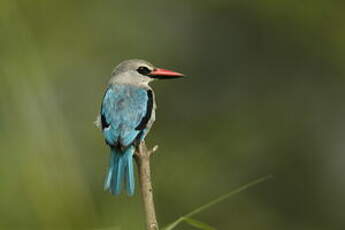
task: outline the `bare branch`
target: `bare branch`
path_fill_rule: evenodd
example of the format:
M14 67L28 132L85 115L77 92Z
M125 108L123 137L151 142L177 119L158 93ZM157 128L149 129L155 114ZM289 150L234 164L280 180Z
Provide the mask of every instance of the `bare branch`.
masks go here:
M150 160L150 156L159 148L156 144L150 151L146 146L145 142L141 142L136 152L135 157L138 168L139 180L144 207L146 222L146 230L159 230L159 228L156 216L154 203L153 196L153 192L151 178Z

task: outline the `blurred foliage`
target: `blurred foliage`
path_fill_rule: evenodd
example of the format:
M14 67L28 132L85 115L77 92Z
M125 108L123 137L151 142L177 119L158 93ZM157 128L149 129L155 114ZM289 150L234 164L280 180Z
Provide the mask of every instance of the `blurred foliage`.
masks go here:
M204 1L134 1L0 0L0 177L0 229L143 229L144 223L139 192L132 199L125 196L114 197L103 191L103 183L108 157L108 152L101 135L92 123L97 114L105 85L114 66L122 60L135 57L146 59L160 66L186 73L190 77L180 81L153 82L158 102L157 120L148 138L148 144L159 144L160 148L153 160L153 176L159 220L162 224L168 223L207 200L229 191L235 186L262 175L273 174L274 179L204 213L197 217L218 229L344 229L343 208L345 204L344 155L345 106L343 106L345 73L344 63L345 52L344 1L298 0L228 1L224 0ZM180 229L191 229L185 225Z
M238 188L219 197L215 199L210 201L202 206L197 208L182 216L167 226L162 229L165 230L171 230L176 228L180 223L185 222L192 226L196 227L199 229L210 230L214 230L214 228L203 222L190 218L206 210L219 203L223 202L227 199L232 197L243 191L261 183L266 181L267 180L273 178L271 177L273 176L269 175L268 176L262 177L243 185Z

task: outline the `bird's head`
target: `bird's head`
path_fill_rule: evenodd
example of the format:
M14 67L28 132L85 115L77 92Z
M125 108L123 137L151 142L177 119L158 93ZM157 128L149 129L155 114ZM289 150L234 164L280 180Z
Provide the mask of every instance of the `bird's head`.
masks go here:
M117 66L115 68L112 75L111 83L118 83L146 85L150 82L156 79L174 79L184 77L184 75L180 73L156 67L150 63L144 60L136 59L127 60L122 62Z

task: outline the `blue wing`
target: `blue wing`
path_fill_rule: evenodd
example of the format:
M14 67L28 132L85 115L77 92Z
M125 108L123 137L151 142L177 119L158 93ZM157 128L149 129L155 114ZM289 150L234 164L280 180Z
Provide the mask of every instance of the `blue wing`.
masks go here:
M101 111L101 117L103 133L107 143L111 145L119 145L123 147L126 147L135 141L137 137L142 131L148 120L151 113L150 108L152 111L152 98L146 89L136 87L127 85L116 85L108 88L103 99Z

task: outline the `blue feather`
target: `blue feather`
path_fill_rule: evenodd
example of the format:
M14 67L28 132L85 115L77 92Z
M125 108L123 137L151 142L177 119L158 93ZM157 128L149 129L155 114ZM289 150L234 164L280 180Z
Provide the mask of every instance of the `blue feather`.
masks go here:
M117 195L121 193L123 182L126 181L126 186L127 192L131 197L134 193L135 187L134 171L133 162L133 157L135 150L135 146L129 146L124 152L118 151L113 148L111 150L111 154L109 167L106 178L104 188L109 191L113 194Z
M136 129L146 114L148 100L147 91L145 89L127 85L116 85L109 88L106 93L104 97L102 105L101 114L105 119L110 126L104 129L103 131L106 141L110 144L115 144L118 140L122 146L127 146L131 144L135 139L141 131Z
M133 157L135 150L134 146L130 146L132 147L129 147L125 154L127 159L126 175L127 193L131 196L134 194L135 186L134 170L133 163Z
M102 126L105 139L111 149L111 154L109 167L104 187L114 194L119 194L122 189L123 182L126 181L126 186L127 192L130 196L134 194L135 185L133 161L133 155L137 144L142 141L147 133L147 129L137 129L137 127L141 126L151 113L148 109L152 109L152 95L146 89L128 85L112 85L107 90L104 97L101 110Z

